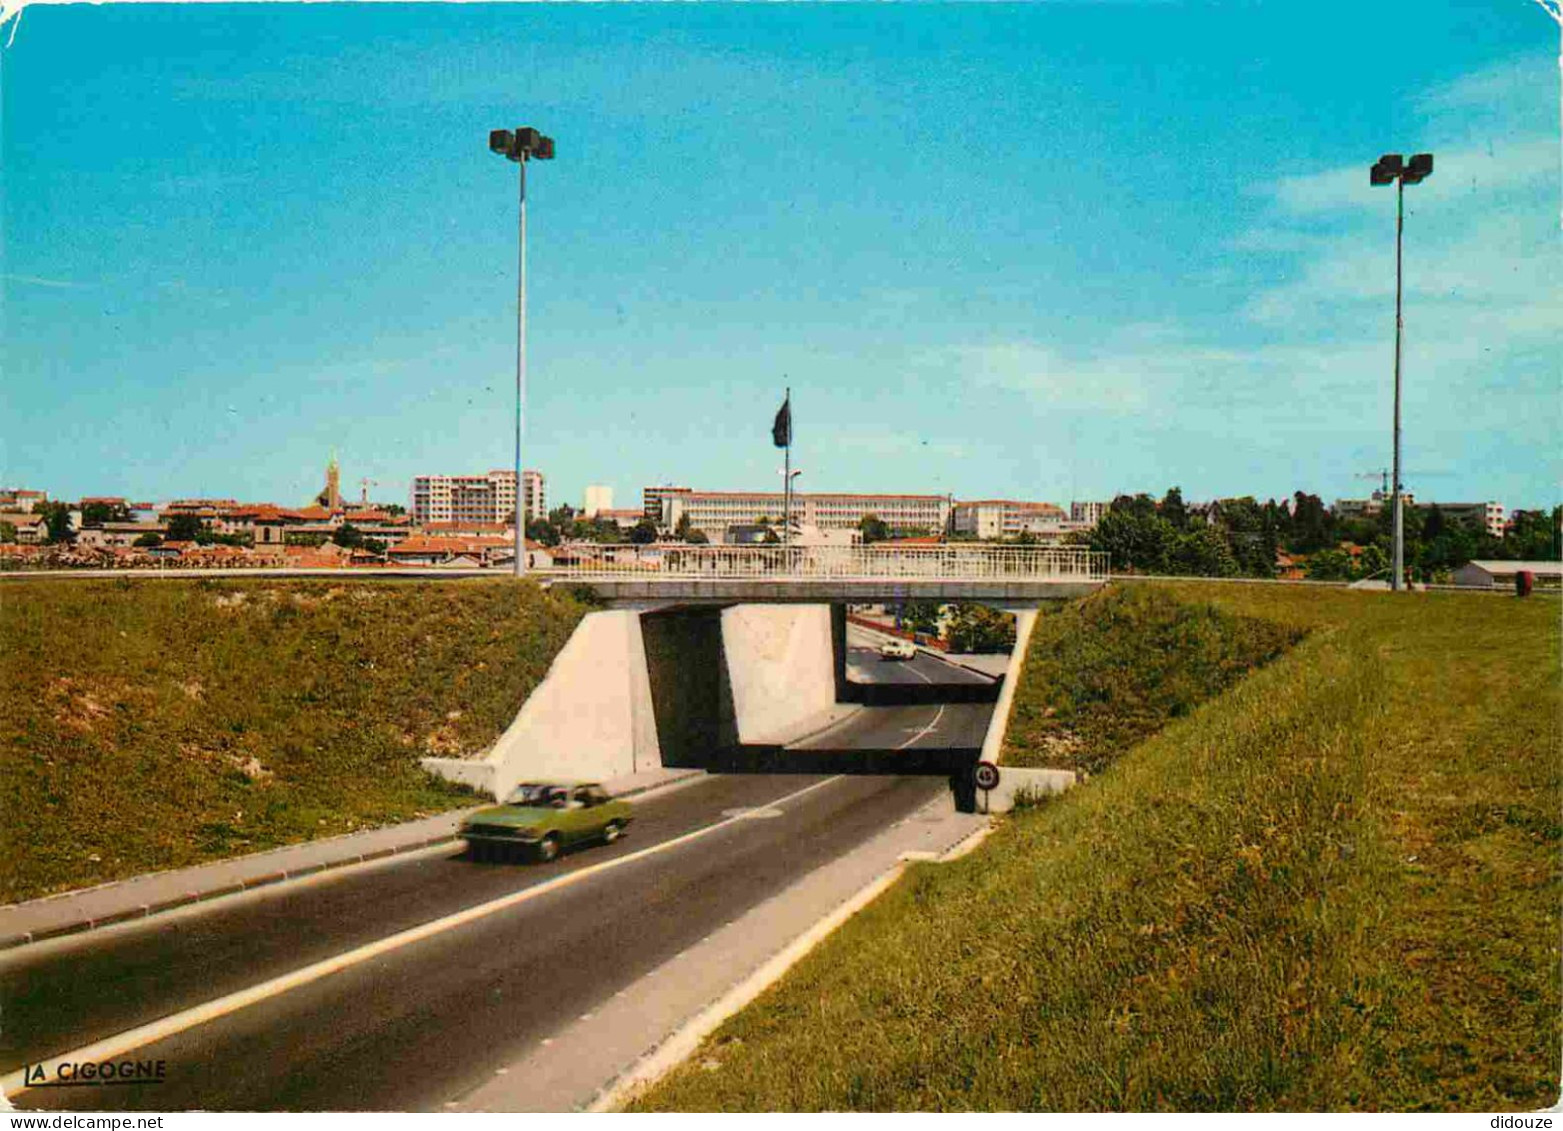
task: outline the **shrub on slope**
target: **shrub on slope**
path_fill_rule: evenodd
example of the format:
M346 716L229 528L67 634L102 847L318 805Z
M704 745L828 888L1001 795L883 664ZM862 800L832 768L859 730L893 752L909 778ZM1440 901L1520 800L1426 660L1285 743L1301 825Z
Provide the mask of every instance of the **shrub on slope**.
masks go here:
M1003 756L1006 763L1098 772L1138 742L1222 692L1254 668L1272 660L1301 638L1301 629L1226 611L1208 603L1181 601L1157 586L1133 585L1110 589L1041 619L1034 630L1021 682L1017 689Z

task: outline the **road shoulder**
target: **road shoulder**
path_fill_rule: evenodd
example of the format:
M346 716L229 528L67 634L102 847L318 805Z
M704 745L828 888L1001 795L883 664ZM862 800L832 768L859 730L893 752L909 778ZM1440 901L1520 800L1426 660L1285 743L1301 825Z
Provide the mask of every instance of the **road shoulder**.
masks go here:
M503 1112L545 1110L602 1110L616 1104L628 1089L671 1067L709 1030L758 994L849 914L899 874L904 859L936 859L987 827L987 817L953 812L948 797L939 796L848 854L830 862L711 934L610 999L594 1013L584 1015L520 1061L513 1063L477 1090L446 1106L446 1110Z

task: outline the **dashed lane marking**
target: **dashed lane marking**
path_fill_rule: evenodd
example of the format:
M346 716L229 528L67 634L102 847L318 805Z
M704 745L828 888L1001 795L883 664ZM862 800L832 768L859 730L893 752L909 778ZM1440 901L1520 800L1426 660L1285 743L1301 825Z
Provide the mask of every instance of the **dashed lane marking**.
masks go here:
M400 932L217 999L109 1037L80 1048L36 1059L35 1063L103 1061L169 1037L415 943L481 919L600 874L689 843L749 818L731 817L655 845L564 874L522 890ZM0 1078L0 1092L11 1098L28 1090L23 1069ZM842 779L836 775L776 799L771 805L783 805Z

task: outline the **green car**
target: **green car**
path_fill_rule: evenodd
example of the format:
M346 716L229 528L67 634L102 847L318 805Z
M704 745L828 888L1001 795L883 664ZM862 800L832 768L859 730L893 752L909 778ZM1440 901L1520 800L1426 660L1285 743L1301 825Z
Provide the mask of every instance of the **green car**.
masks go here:
M596 783L529 783L521 785L500 805L480 810L466 819L456 834L466 842L469 855L482 860L494 855L507 856L523 850L546 862L553 859L566 847L588 841L615 842L633 818L630 805L613 799Z

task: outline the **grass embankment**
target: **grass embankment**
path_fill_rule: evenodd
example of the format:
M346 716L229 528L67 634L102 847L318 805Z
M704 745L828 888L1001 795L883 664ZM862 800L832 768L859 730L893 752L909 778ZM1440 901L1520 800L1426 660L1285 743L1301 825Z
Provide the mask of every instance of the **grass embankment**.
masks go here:
M1107 590L1042 617L1034 628L1025 671L1017 688L1002 759L1005 764L1098 772L1139 742L1237 682L1252 669L1275 659L1303 635L1302 627L1234 613L1208 602L1179 601L1164 589L1141 585Z
M1083 787L1005 821L977 852L947 865L920 865L718 1033L638 1105L646 1109L1532 1109L1559 1098L1560 683L1558 602L1446 594L1401 595L1178 583L1161 590L1309 632L1296 648L1136 747Z
M9 901L379 825L468 803L472 794L428 777L418 766L420 756L480 751L502 733L586 610L578 601L501 581L423 583L193 580L31 581L0 587L0 702L0 901Z

